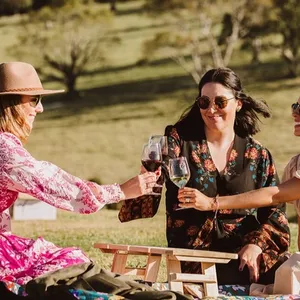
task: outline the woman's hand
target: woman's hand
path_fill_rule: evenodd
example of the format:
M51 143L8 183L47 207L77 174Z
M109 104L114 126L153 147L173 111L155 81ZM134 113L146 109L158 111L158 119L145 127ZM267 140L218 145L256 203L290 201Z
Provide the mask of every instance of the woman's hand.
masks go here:
M152 192L152 188L156 185L157 177L156 173L152 172L147 172L130 179L124 183L120 185L121 189L125 195L125 199L122 200L136 198L145 194L148 194Z
M259 278L259 269L261 257L262 249L258 246L254 244L249 244L247 245L246 245L240 250L238 254L240 259L240 263L239 270L242 271L247 264L249 271L250 282L257 282Z
M196 189L187 187L183 187L185 188L179 189L178 193L179 207L186 208L193 208L198 210L205 211L213 210L214 208L214 203L213 198L210 198L206 196Z

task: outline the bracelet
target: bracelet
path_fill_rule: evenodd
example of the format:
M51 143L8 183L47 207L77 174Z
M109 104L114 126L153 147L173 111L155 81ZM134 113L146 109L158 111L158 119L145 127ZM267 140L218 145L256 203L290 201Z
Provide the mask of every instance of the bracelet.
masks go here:
M213 219L215 220L217 216L217 214L219 207L219 199L218 201L219 195L215 195L217 196L213 197L213 211L215 211L214 217Z

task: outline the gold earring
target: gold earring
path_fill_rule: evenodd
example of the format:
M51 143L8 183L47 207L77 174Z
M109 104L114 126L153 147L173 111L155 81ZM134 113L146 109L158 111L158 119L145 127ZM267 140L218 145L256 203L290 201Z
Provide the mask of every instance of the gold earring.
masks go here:
M241 109L241 107L237 107L236 110L236 112L239 112Z

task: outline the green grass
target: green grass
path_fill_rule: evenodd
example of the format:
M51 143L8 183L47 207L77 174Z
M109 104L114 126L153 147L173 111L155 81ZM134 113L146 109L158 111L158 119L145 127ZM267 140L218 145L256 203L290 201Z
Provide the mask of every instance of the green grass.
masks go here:
M174 23L174 18L167 15L165 19L158 17L152 18L141 11L142 2L118 3L119 13L109 21L109 36L121 38L120 45L110 47L108 64L81 78L77 84L82 98L77 101L67 101L63 95L51 97L44 100L45 113L37 117L33 131L26 148L38 159L51 161L73 174L85 179L99 178L103 184L123 181L139 173L140 163L141 147L151 134L163 133L165 126L176 122L185 107L192 103L197 93L197 87L191 78L164 53L146 65L140 66L136 63L141 59L141 44L162 29L169 29ZM107 269L111 262L111 258L100 253L92 248L93 242L106 242L166 246L164 208L162 204L158 215L148 220L139 220L125 224L118 223L117 212L105 209L93 215L82 216L64 212L59 212L57 221L53 222L13 222L14 232L22 236L33 237L42 236L60 246L79 246L93 259ZM236 51L230 66L239 74L246 89L253 96L266 100L272 109L273 117L269 120L264 120L261 127L262 131L255 137L269 148L274 158L280 175L291 156L299 152L299 143L293 134L293 123L290 114L290 104L298 99L300 79L285 79L286 67L276 53L263 52L261 65L249 66L251 57L247 51ZM0 18L0 56L2 61L18 59L6 51L7 47L13 45L20 30L20 16ZM297 251L296 243L297 229L295 224L291 224L292 240L291 251ZM45 88L62 88L61 84L45 81ZM289 216L293 217L295 213L292 206L288 206ZM109 6L100 4L100 8L107 11ZM34 64L35 56L28 61Z
M164 204L161 203L159 211L155 217L151 219L138 220L131 222L121 224L117 218L118 212L114 210L103 209L97 213L90 215L78 215L67 212L59 211L57 221L13 221L13 231L17 234L26 237L31 237L35 238L41 236L50 241L62 247L69 247L73 246L80 247L93 260L102 267L106 269L110 269L112 262L112 256L109 254L103 254L98 250L93 248L93 244L99 242L106 243L113 243L139 245L160 246L166 246ZM290 224L292 236L290 251L293 252L297 251L297 224ZM145 259L138 257L129 257L128 266L145 265ZM166 270L165 261L163 261L159 274L159 281L166 281Z

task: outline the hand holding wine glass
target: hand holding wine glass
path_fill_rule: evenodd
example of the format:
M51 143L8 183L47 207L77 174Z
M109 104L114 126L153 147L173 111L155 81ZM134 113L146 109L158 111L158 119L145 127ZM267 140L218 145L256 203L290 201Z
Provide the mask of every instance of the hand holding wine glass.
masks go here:
M162 156L160 144L156 143L148 143L143 145L141 161L145 169L150 172L154 172L157 171L162 164ZM151 193L151 195L160 195L160 193ZM157 184L154 186L157 187L162 188L162 186Z
M187 183L190 178L190 171L188 163L186 157L177 157L179 158L171 159L169 161L169 169L170 179L174 184L180 188L183 188ZM186 209L184 208L176 207L175 210Z
M162 158L162 162L161 167L162 165L162 171L164 171L164 174L167 179L169 177L168 170L166 163L166 161L165 163L168 153L168 141L167 136L159 135L151 135L149 139L149 144L153 144L157 143L159 144L161 148Z

